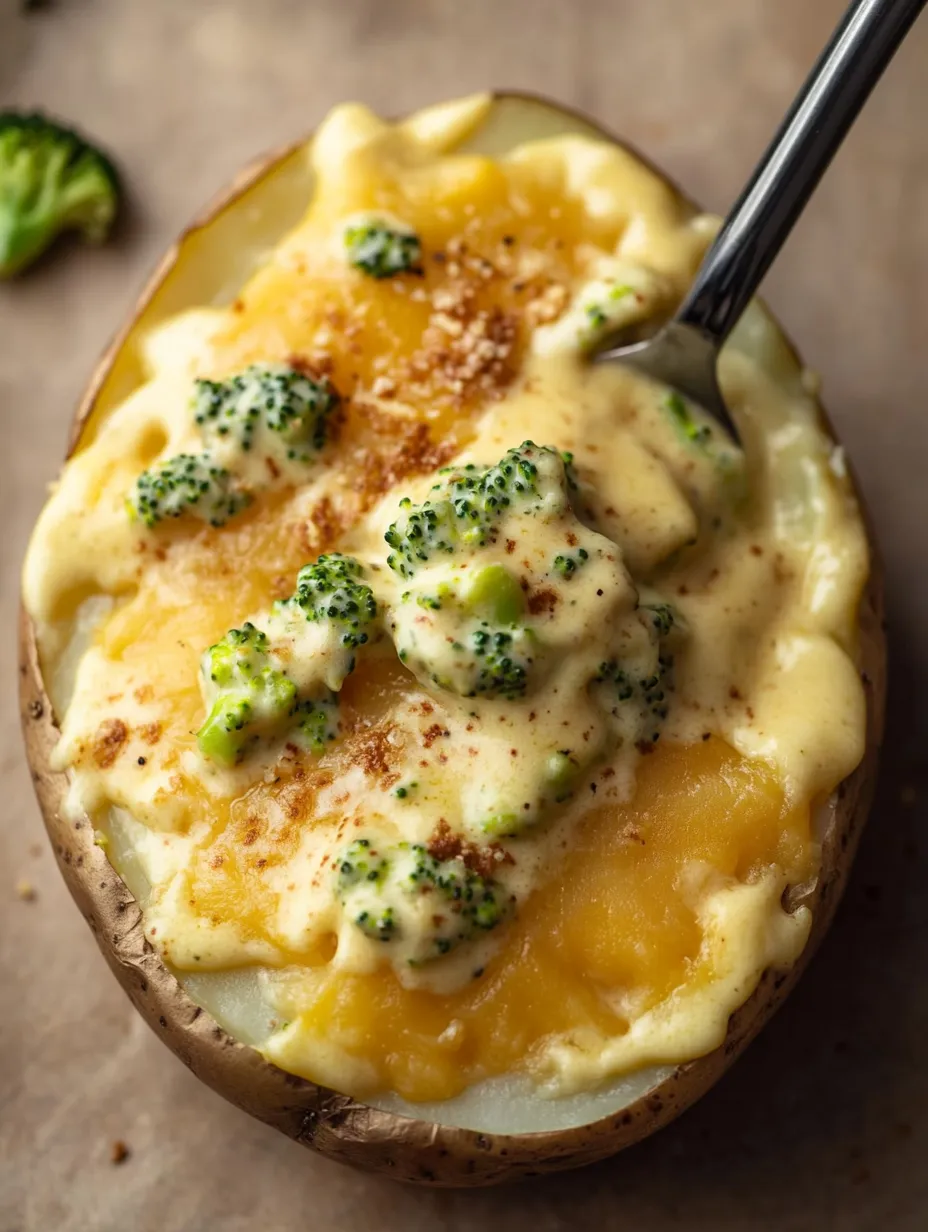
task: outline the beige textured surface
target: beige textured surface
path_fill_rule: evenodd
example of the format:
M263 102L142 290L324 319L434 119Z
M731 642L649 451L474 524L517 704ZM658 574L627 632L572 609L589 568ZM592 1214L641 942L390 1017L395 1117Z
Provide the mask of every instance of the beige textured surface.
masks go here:
M731 1075L697 1109L649 1143L582 1174L477 1194L418 1192L357 1175L316 1158L227 1106L197 1082L144 1027L112 979L53 868L21 755L13 694L15 581L28 530L61 454L71 409L99 351L160 251L198 205L250 155L309 128L335 100L358 96L387 111L488 85L535 88L586 108L642 146L710 207L725 207L843 5L837 0L511 0L260 0L63 0L23 20L13 0L0 0L0 105L41 103L80 122L115 150L129 178L135 208L118 244L98 254L67 249L17 286L0 289L0 605L0 905L0 1231L327 1229L470 1231L502 1219L515 1230L604 1229L917 1229L927 1224L928 1090L928 897L925 893L926 718L928 589L918 566L928 544L928 434L923 424L924 338L928 325L928 139L924 132L928 20L922 23L864 116L770 280L770 299L825 379L827 401L860 471L887 558L893 659L890 730L882 789L847 902L831 936L792 1000ZM121 1166L109 1162L117 1138L132 1149ZM35 902L17 897L20 878L36 886Z

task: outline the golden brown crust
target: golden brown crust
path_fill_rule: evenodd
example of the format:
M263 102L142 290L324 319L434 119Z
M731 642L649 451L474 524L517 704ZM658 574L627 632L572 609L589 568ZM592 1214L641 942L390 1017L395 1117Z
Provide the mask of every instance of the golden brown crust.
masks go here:
M815 884L792 892L789 906L807 905L813 912L812 934L799 962L787 973L767 972L750 1000L731 1017L726 1043L707 1056L678 1067L668 1079L624 1109L592 1124L571 1130L515 1135L496 1135L443 1126L382 1112L289 1074L266 1062L254 1049L236 1042L188 997L144 937L140 908L97 845L89 822L64 818L67 777L51 768L51 755L59 734L40 671L32 622L23 611L20 632L20 699L26 749L40 806L63 877L112 969L142 1016L194 1073L237 1106L325 1155L403 1180L435 1185L485 1185L590 1163L614 1153L660 1128L711 1087L785 998L827 930L842 893L871 800L884 721L886 665L881 569L868 519L872 569L860 612L859 665L867 700L867 736L864 760L829 800L821 870ZM133 324L130 320L104 354L75 417L68 454L75 448L115 359ZM296 149L299 142L251 165L189 230L206 225L216 214ZM136 317L148 304L179 256L180 239L163 259L137 305Z

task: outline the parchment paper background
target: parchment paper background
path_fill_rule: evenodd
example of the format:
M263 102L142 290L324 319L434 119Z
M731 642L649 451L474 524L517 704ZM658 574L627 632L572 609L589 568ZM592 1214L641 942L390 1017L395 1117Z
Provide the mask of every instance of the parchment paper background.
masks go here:
M334 102L357 97L394 113L446 96L493 86L539 90L588 110L641 146L709 207L722 211L736 192L843 7L842 0L231 0L57 0L23 16L18 0L0 0L0 105L40 104L82 125L114 151L129 181L133 213L115 245L97 253L68 248L18 284L0 288L0 1232L173 1232L331 1230L339 1232L423 1232L712 1229L805 1232L928 1228L928 903L925 836L928 621L928 17L924 18L862 118L768 282L768 297L825 381L826 400L861 475L887 561L892 641L891 718L881 790L849 895L829 939L793 999L721 1085L676 1125L622 1157L579 1174L478 1193L417 1191L349 1172L308 1153L227 1105L195 1080L139 1020L105 966L54 869L24 764L15 706L14 630L20 560L46 483L57 470L73 405L107 337L128 310L144 275L189 216L252 155L310 129ZM116 1141L130 1151L123 1163L111 1162ZM32 902L16 891L21 880L35 888Z

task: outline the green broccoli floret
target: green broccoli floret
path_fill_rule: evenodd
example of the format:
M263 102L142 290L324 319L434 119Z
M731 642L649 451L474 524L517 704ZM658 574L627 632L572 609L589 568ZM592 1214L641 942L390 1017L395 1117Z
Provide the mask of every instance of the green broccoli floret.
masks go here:
M483 696L513 699L525 694L530 669L533 662L534 639L527 630L519 628L506 629L494 628L483 621L468 637L465 646L455 644L454 651L466 650L472 657L471 688L463 694L468 697Z
M208 454L180 454L157 463L139 476L127 499L130 515L151 528L166 518L176 518L189 512L216 527L220 526L250 503L250 495L237 487L231 474L224 468L215 464Z
M299 608L307 620L315 621L330 620L340 627L340 641L343 646L355 648L368 642L370 629L377 616L377 604L370 587L362 581L363 569L359 562L352 557L335 553L320 556L318 560L300 570L294 595L279 606L287 608Z
M296 685L275 659L271 639L250 622L246 622L241 629L233 629L205 652L201 662L201 673L205 693L211 704L207 719L196 735L203 756L224 766L234 766L244 758L249 749L262 740L292 733L292 739L315 753L321 753L338 733L337 696L326 690L316 697L300 699Z
M364 838L353 841L347 848L338 863L338 888L343 892L363 881L382 884L389 866L385 857L374 847L369 839Z
M335 863L337 893L352 923L370 938L381 941L407 941L410 945L406 961L415 966L447 953L458 944L497 927L511 912L513 900L501 884L466 867L460 859L439 860L423 845L404 842L383 847L366 838L354 841Z
M593 683L607 684L614 687L616 699L620 702L630 701L635 696L635 681L614 659L601 664Z
M201 669L207 691L215 696L204 726L197 733L198 745L204 756L225 766L233 766L243 759L248 746L281 726L294 715L297 709L297 690L292 681L269 661L269 641L265 634L248 621L241 629L233 629L204 653Z
M442 480L423 503L417 506L407 499L399 503L403 514L387 530L385 538L392 551L387 560L389 567L402 577L409 578L436 555L453 554L463 547L481 547L496 540L500 520L510 511L530 512L545 505L553 512L563 510L567 503L565 492L566 467L570 465L558 451L526 441L521 446L509 450L499 463L486 469L472 464L442 471Z
M665 398L663 405L675 427L685 440L693 444L702 446L707 444L713 435L708 425L697 423L683 397L675 391L671 391Z
M676 620L673 608L669 604L663 603L643 604L641 610L649 614L657 634L659 638L667 637L676 624Z
M325 696L300 702L296 710L299 739L313 754L321 754L329 743L336 739L338 732L338 699L336 694L329 692Z
M87 242L101 243L108 235L118 210L120 190L117 174L107 158L75 132L37 113L0 112L0 278L11 277L28 267L62 231L77 230Z
M421 273L421 241L411 229L391 225L384 220L372 219L347 226L344 233L345 246L349 263L358 270L378 280L409 272Z
M217 438L233 438L244 452L279 440L288 459L305 462L325 445L333 413L339 404L339 396L326 378L316 378L297 368L282 364L256 364L225 380L198 379L194 382L193 407L195 420L209 446Z
M657 643L656 666L654 658L645 675L630 670L629 665L613 660L602 663L593 683L607 686L607 697L619 704L631 703L639 708L645 725L653 720L653 726L648 737L653 743L660 738L660 726L670 710L667 695L674 687L674 656L668 649L665 641L679 624L674 610L668 603L655 603L642 606L639 610L649 618Z
M553 566L554 571L567 581L589 560L589 553L582 547L575 553L558 554L554 559Z

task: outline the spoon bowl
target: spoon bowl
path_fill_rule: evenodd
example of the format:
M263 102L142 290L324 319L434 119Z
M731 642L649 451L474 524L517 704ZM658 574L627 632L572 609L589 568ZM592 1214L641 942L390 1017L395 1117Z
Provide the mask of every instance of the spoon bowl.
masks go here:
M690 291L674 318L653 338L628 346L610 346L608 339L593 357L599 362L620 362L671 388L703 409L739 442L739 431L724 401L717 379L718 354L777 254L871 92L928 0L853 0L704 259Z

